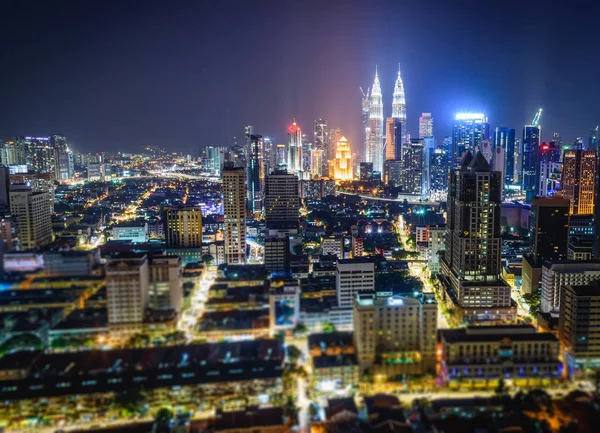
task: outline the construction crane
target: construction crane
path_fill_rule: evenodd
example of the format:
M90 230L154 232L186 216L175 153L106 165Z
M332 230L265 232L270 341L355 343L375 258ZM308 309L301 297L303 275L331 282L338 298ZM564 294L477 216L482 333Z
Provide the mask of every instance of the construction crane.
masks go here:
M542 112L542 108L540 108L535 115L531 124L532 126L537 127L539 126L539 122L541 117Z

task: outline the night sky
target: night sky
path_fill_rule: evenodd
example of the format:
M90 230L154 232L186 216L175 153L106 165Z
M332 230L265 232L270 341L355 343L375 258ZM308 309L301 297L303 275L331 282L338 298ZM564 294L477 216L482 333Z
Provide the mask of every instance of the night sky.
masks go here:
M416 135L420 112L433 112L436 137L450 136L454 111L483 111L489 116L492 127L503 124L520 130L540 106L545 110L542 119L544 141L555 131L561 132L565 141L588 136L590 129L600 123L598 106L600 73L600 2L589 2L502 1L400 0L226 1L44 1L0 1L0 137L62 133L81 151L139 150L143 145L158 145L194 154L205 145L231 143L236 135L240 141L245 123L255 125L255 131L285 143L287 127L293 117L312 136L314 118L327 118L331 127L340 127L354 150L362 152L359 86L371 86L376 63L379 67L386 116L391 115L391 98L398 65L400 61L406 92L409 132Z

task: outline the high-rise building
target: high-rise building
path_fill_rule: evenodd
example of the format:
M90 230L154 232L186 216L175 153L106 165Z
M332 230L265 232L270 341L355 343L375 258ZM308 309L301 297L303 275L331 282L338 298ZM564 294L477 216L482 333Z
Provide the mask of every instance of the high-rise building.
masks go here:
M302 133L300 128L294 120L288 129L288 138L287 161L287 170L301 177L303 169L302 138Z
M4 217L5 215L10 214L11 210L10 201L10 189L11 181L10 176L9 167L5 166L0 166L0 218Z
M327 119L319 119L315 121L314 138L314 144L313 153L315 150L319 151L320 160L316 161L314 157L312 157L312 173L317 175L326 174L326 170L328 169L328 162L331 158L331 153L329 148Z
M468 151L463 158L459 169L451 171L448 198L448 214L445 252L440 264L443 276L441 281L453 302L461 311L459 316L471 322L487 322L510 321L515 319L515 309L511 301L511 288L500 278L501 266L501 247L502 243L500 222L501 216L501 174L492 170L480 151L474 156Z
M246 260L246 230L245 207L245 176L243 167L235 167L233 163L227 162L224 167L222 177L223 208L224 212L226 260L228 264L245 264Z
M339 259L344 259L344 240L343 236L335 235L327 236L321 238L321 249L323 255L335 255Z
M350 308L353 304L357 293L361 291L373 291L375 287L375 266L372 258L364 258L344 259L337 260L336 271L336 288L338 304L339 307Z
M433 136L433 119L431 113L423 113L419 119L419 138L423 138Z
M429 164L430 168L429 173L430 174L429 185L431 191L446 191L448 184L448 152L443 147L434 149L430 154L430 160Z
M424 167L424 146L422 140L418 139L411 139L411 142L405 146L406 148L403 158L403 167L404 179L402 183L403 188L402 192L405 194L415 195L419 196L423 193Z
M28 172L26 173L15 173L10 175L10 181L12 184L17 183L26 184L31 187L33 193L44 192L48 194L49 203L48 204L52 214L54 211L55 188L54 173L32 173Z
M74 177L73 153L69 148L66 139L63 135L52 135L50 138L50 143L54 151L54 177L59 182L70 180Z
M501 188L503 192L504 189L505 175L504 171L505 167L505 156L503 147L495 147L492 154L492 159L491 163L493 171L500 172L502 177L502 183Z
M386 127L385 160L402 160L402 147L405 145L402 141L402 124L399 118L389 117L386 120Z
M576 150L565 150L563 158L563 173L562 182L563 196L570 200L570 213L575 214L594 214L595 191L597 160L597 156L595 151L586 151L578 149Z
M439 253L444 250L445 246L445 237L446 231L445 226L441 225L437 225L435 226L429 226L429 238L428 242L427 251L428 270L432 275L439 272Z
M366 161L368 157L368 148L370 140L370 125L369 121L370 111L370 90L368 87L366 92L364 92L361 87L362 100L361 98L361 111L362 125L364 133L364 150L365 154L363 156Z
M523 130L522 153L522 171L523 175L522 182L523 190L526 196L526 202L531 203L531 200L537 195L539 182L540 166L540 151L541 129L540 125L526 125Z
M259 217L263 209L263 198L265 174L264 155L264 145L262 135L252 134L246 137L248 144L247 166L246 170L247 178L247 209L254 217Z
M26 165L26 159L24 146L24 142L19 140L14 141L0 141L0 164L5 166L20 165Z
M145 311L148 303L149 277L148 259L145 254L124 253L108 259L106 267L106 283L108 323L113 326L121 326L139 324L143 323Z
M453 130L452 145L453 143L452 158L452 168L458 167L460 162L466 151L474 152L481 141L489 139L489 125L487 117L483 114L479 113L457 113L455 117L455 124Z
M343 181L346 180L352 180L353 176L353 172L351 162L351 154L350 145L348 141L345 137L341 137L337 144L335 154L335 158L329 161L329 177L334 179Z
M568 260L591 260L593 257L594 246L596 235L596 226L595 219L593 214L573 214L569 216L569 230L568 249Z
M374 292L358 293L354 299L353 317L354 341L361 370L370 369L373 376L393 378L406 373L418 374L423 373L431 373L435 371L437 338L437 306L432 295L419 299L396 296L379 296Z
M569 373L572 374L574 368L598 368L600 364L600 329L597 325L597 312L600 308L600 282L595 281L586 285L569 285L564 288L560 302L559 327L559 336L562 347L566 355L566 363L569 367Z
M48 205L48 194L43 192L33 192L29 186L21 184L16 184L10 186L10 206L12 216L16 217L19 224L21 249L24 250L34 249L38 247L46 245L52 241L52 226L50 209Z
M264 243L264 265L268 272L287 272L290 268L290 243L289 237L284 235L278 237L274 236L265 238Z
M408 141L407 136L407 120L406 109L405 92L403 82L401 75L400 68L399 68L397 77L394 88L392 104L392 117L398 119L401 124L401 146Z
M361 162L359 165L359 179L362 181L368 181L372 180L373 167L373 163L371 162Z
M181 312L183 301L183 270L181 257L174 255L151 255L149 259L148 267L149 273L148 307L155 310L172 310L178 313Z
M54 150L51 145L49 137L17 137L18 146L23 148L25 152L26 162L29 169L31 171L39 173L55 173L55 167Z
M383 170L383 140L384 128L383 105L381 89L377 71L376 70L375 78L371 92L370 98L369 125L369 140L366 152L366 162L373 162L373 170L381 173Z
M202 216L200 207L186 206L172 206L163 208L163 230L165 237L166 248L200 248L202 245Z
M568 231L569 217L569 200L558 197L533 198L530 216L530 238L531 254L535 261L543 263L544 260L567 260Z
M564 287L570 285L587 285L593 281L600 280L600 261L574 260L562 260L560 261L545 261L542 267L541 278L541 298L540 307L542 312L546 313L559 311L560 306L560 299L564 292Z
M596 126L595 128L590 130L590 133L586 150L592 150L597 151L598 149L598 145L600 138L599 131L600 127Z
M290 233L297 234L298 227L299 207L299 181L297 175L281 170L268 175L266 179L265 200L265 212L267 229L270 231L289 231Z
M496 127L494 134L494 149L503 148L504 164L504 185L512 185L513 183L515 171L515 130L507 127Z

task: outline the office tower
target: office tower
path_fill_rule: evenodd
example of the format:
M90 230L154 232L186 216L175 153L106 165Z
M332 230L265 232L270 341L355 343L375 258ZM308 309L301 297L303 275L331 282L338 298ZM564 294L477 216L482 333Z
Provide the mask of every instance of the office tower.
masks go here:
M419 138L423 138L433 136L433 119L431 113L423 113L419 119Z
M250 134L246 139L248 140L248 150L246 174L247 174L247 187L246 191L247 195L247 210L255 217L259 217L263 209L263 197L265 173L263 139L261 135Z
M562 163L542 158L540 162L540 173L539 182L540 182L538 194L541 197L549 197L555 195L558 190L560 189L562 173Z
M600 282L595 281L585 285L570 285L565 287L560 302L559 329L559 337L566 356L565 364L571 368L598 368L600 364L600 329L597 325L597 312L600 308ZM570 375L574 372L570 370Z
M55 168L54 151L50 143L50 137L17 137L16 142L17 140L18 145L24 149L25 155L26 163L30 171L41 173L54 173Z
M153 255L149 257L148 265L149 275L148 307L155 310L172 310L178 313L181 312L183 301L183 270L181 257L174 255Z
M362 181L368 181L372 180L373 167L373 163L371 162L361 162L359 165L359 179Z
M352 307L356 294L361 291L373 291L375 287L375 266L372 258L361 257L363 258L345 259L338 259L336 266L336 287L338 306L346 308Z
M329 161L329 177L339 181L352 180L353 176L351 161L351 154L350 145L348 141L345 137L341 137L337 144L335 154L335 158Z
M289 237L284 235L279 237L274 236L265 238L264 243L264 265L268 272L287 272L290 268L290 242Z
M459 169L451 171L448 198L448 214L445 252L440 264L444 277L446 289L455 301L462 317L473 322L493 322L514 320L515 310L511 303L510 287L500 279L501 265L501 174L492 170L480 151L474 156L468 151L463 158Z
M265 176L277 167L276 160L276 146L270 137L263 137L262 149L263 149L262 165L262 169L263 179L262 177L263 193L264 191L264 180Z
M370 125L369 121L370 109L370 91L369 87L365 93L362 88L360 88L362 96L361 103L361 113L362 125L364 133L364 154L363 156L366 161L368 154L368 149L370 138Z
M494 143L493 148L495 149L502 148L504 157L504 185L512 185L515 172L515 130L507 127L496 127L494 133Z
M545 260L565 260L567 256L569 213L569 200L557 197L552 197L540 198L533 198L530 216L530 240L531 254L535 261L542 262Z
M0 166L0 218L4 217L5 215L10 214L11 209L10 202L10 187L11 183L9 171L9 167L5 166Z
M24 143L19 141L2 141L0 144L0 164L7 166L14 165L22 165L26 164L25 152L24 147Z
M371 92L370 98L369 123L369 140L366 152L365 161L373 163L373 170L381 173L383 169L383 138L384 128L383 105L381 89L377 72L376 70L375 78Z
M122 326L130 324L142 324L148 301L149 280L148 257L144 254L123 253L108 259L106 267L106 288L108 319L109 326Z
M597 161L596 151L585 151L578 149L576 150L568 150L564 152L563 161L563 173L562 182L563 196L570 200L570 213L575 214L590 214L594 213L595 190Z
M48 205L48 194L43 192L33 192L31 188L22 184L17 184L10 187L10 206L12 216L17 218L19 225L21 249L24 250L34 249L38 247L46 245L52 241L52 226L50 209Z
M186 206L172 206L163 208L163 230L165 237L165 243L167 248L200 248L202 245L202 216L200 207Z
M540 307L542 312L546 313L559 311L560 305L560 301L561 297L564 292L564 287L570 285L585 285L589 284L593 281L600 280L600 261L568 260L560 261L547 261L543 264L541 274L541 298Z
M328 166L328 162L331 158L331 150L329 146L329 140L327 119L319 119L315 121L314 140L314 146L313 153L314 154L318 155L318 161L313 154L311 161L313 173L318 176L327 175ZM318 167L314 165L318 163ZM318 152L314 152L315 149Z
M417 374L435 372L436 360L437 328L437 306L432 295L417 299L397 296L377 296L374 291L369 293L360 293L355 296L353 314L354 343L361 370L371 369L370 373L376 376L388 377L394 380L399 375L409 373Z
M452 156L452 168L458 167L461 160L466 151L474 152L481 141L489 139L489 125L487 117L483 114L479 113L457 113L455 117L455 124L453 130L452 145L453 143Z
M442 148L436 148L430 155L430 178L429 182L430 190L435 191L446 191L448 184L448 154L446 150Z
M313 144L308 140L307 134L302 134L302 164L304 175L303 177L309 178L311 174L312 170L311 163L311 152L313 148Z
M310 164L311 168L310 177L321 177L324 173L328 173L328 170L323 170L324 160L324 151L321 149L312 149L310 155L311 162Z
M401 124L401 146L408 141L407 136L407 120L406 109L405 92L403 82L401 75L400 69L399 67L397 79L395 83L393 95L392 110L392 117L398 119Z
M541 128L539 125L526 125L523 130L522 153L522 170L523 176L522 183L526 198L526 203L531 203L532 198L537 195L539 182L540 158L540 150Z
M406 149L404 153L404 158L403 169L404 173L403 188L403 193L420 196L423 192L423 179L424 157L424 145L420 139L411 139L410 143L406 145Z
M403 187L405 179L404 165L402 160L387 160L384 164L384 174L383 178L386 185L397 187Z
M56 180L60 182L72 179L74 175L73 155L67 144L66 139L63 135L52 135L50 138L50 143L54 152L54 175Z
M246 260L246 230L245 207L245 175L243 167L235 167L233 163L227 162L223 168L222 179L223 206L224 212L225 234L224 238L225 242L226 258L228 264L245 264Z
M386 119L386 138L385 149L386 147L385 156L385 160L400 160L402 157L402 148L404 144L402 141L402 124L400 120L391 116Z
M464 387L475 382L482 388L491 389L497 388L502 379L509 385L524 387L531 387L549 385L557 385L562 382L562 369L560 345L557 337L549 332L544 333L538 332L532 325L519 325L495 327L467 327L455 329L444 329L439 331L438 359L442 367L440 377L444 384L455 389Z
M221 171L224 160L225 149L221 147L211 146L207 146L203 151L206 162L205 168L211 175L220 176Z
M590 131L590 135L588 140L588 144L586 150L592 150L597 151L598 149L598 143L600 138L599 133L599 126L595 126L597 127L591 130Z
M303 162L302 153L302 133L300 128L294 120L288 129L288 138L287 161L287 170L301 177L303 169L302 162Z
M287 167L286 145L284 144L277 144L276 147L276 164L272 171L266 172L269 173L274 170L276 170Z
M569 218L568 235L569 233L568 246L568 260L591 260L593 257L593 253L596 234L596 226L595 219L593 214L571 214Z
M514 165L515 169L512 183L516 185L521 185L523 177L522 168L523 170L522 145L520 138L515 138L515 150Z
M429 236L427 250L427 254L428 268L429 272L433 275L439 271L439 252L444 250L445 246L445 234L446 230L445 226L441 225L434 226L428 226Z
M287 231L291 234L297 234L299 213L299 182L296 175L280 170L268 175L266 179L265 202L266 225L269 231Z

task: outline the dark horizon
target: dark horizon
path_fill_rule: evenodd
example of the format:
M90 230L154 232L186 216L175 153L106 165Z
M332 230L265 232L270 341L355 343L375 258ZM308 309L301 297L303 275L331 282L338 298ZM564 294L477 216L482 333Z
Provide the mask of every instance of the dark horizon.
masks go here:
M376 64L382 85L385 117L391 115L391 96L399 62L406 92L409 133L418 134L418 118L422 112L432 112L437 140L450 135L455 111L485 112L493 128L502 125L516 129L517 138L540 106L544 109L541 122L544 142L557 130L568 143L581 135L587 142L588 131L600 123L595 103L599 88L596 73L600 62L594 54L600 38L595 29L600 6L592 2L565 2L547 7L537 1L491 3L434 1L422 2L328 0L324 1L265 1L143 2L13 2L3 2L0 53L2 59L0 138L61 133L80 151L137 151L149 144L194 154L200 147L232 143L234 135L241 142L244 125L253 124L257 133L287 142L287 127L294 116L305 133L312 137L315 118L327 118L330 128L340 127L350 142L352 151L362 153L363 141L360 114L361 98L359 87L371 87Z

